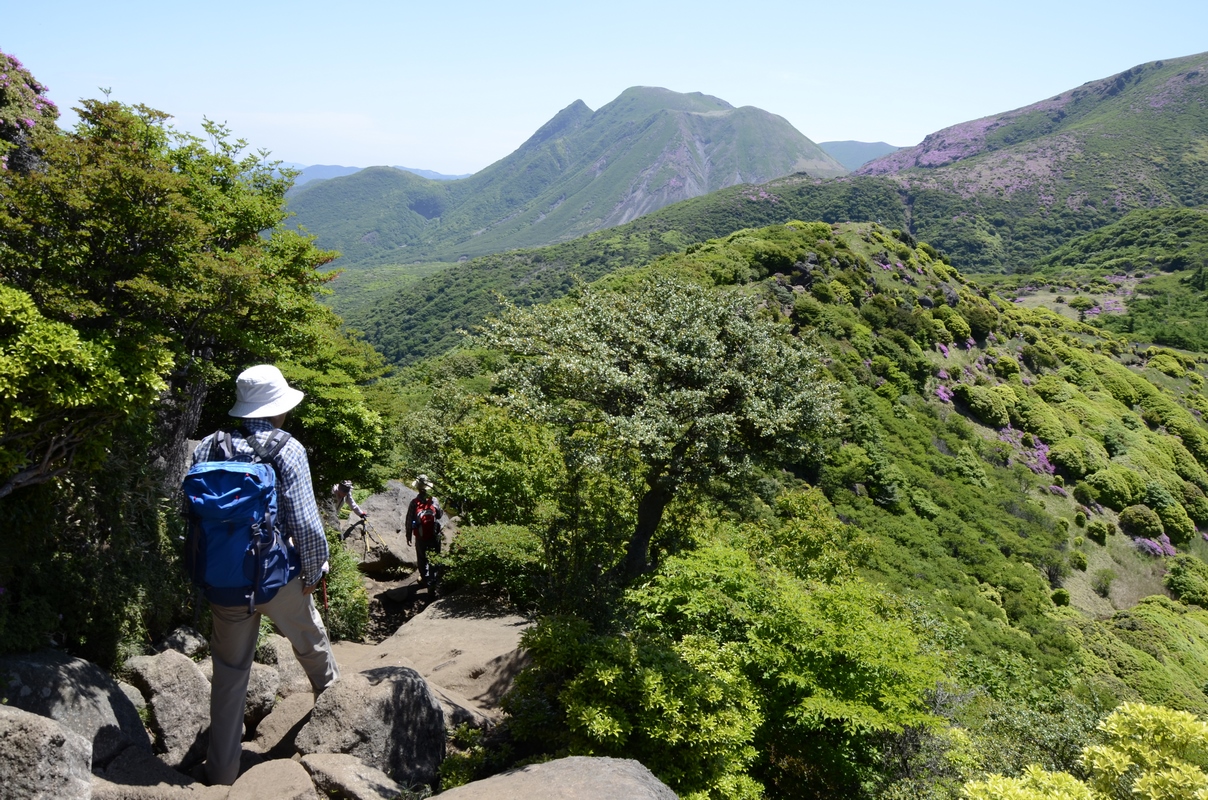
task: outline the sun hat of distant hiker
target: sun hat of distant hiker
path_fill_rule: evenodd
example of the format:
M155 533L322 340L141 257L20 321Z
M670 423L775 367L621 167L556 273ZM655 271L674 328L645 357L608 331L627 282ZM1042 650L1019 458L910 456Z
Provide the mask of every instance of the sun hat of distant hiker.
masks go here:
M412 484L412 487L418 490L419 488L429 489L433 488L433 484L426 474L420 474Z
M229 412L229 416L243 418L269 418L290 411L303 399L304 393L289 386L279 369L272 365L259 365L248 368L236 378L236 402Z

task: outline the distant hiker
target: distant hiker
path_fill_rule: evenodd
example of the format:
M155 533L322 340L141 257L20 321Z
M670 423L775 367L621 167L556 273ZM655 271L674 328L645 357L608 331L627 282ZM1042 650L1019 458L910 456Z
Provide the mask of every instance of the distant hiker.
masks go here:
M426 475L420 474L412 484L418 494L408 505L404 525L408 546L414 541L417 560L417 569L421 585L431 585L434 569L428 560L428 552L441 553L441 524L440 519L444 512L436 498L430 495L433 484Z
M337 516L346 502L349 506L351 511L363 518L367 518L367 514L356 502L352 494L353 485L351 480L344 480L332 487L332 491L335 498Z
M253 524L251 544L246 548L257 576L272 565L254 557L261 553L261 539L283 539L288 545L288 567L279 587L206 587L212 611L212 638L211 722L206 767L209 783L231 785L238 776L241 754L241 737L248 684L263 613L291 643L316 696L340 677L326 630L310 596L328 570L328 546L312 486L307 454L303 446L280 429L288 412L303 399L304 393L289 386L278 367L260 364L243 371L236 380L236 402L228 414L244 420L237 430L219 431L204 438L195 450L190 475L210 470L216 483L227 467L212 463L222 461L250 470L261 466L253 461L271 463L276 480L275 490L266 504L265 525ZM215 543L193 557L203 559L202 576L209 570L218 575L218 566L204 562L205 553L214 553L222 537L210 536ZM186 503L203 505L204 498L190 497L190 478L186 478ZM193 522L204 510L191 511L191 533ZM229 529L238 530L239 522L226 522ZM254 482L248 482L249 492L258 489Z

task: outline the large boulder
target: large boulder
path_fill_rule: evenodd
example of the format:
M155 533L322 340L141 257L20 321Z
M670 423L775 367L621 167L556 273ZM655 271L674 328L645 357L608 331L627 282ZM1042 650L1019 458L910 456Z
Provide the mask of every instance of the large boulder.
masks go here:
M257 727L253 744L257 750L271 757L290 757L296 750L295 742L298 733L309 720L309 716L314 705L314 697L309 694L295 694L279 701L268 716L261 720Z
M155 750L171 767L187 769L203 760L208 742L209 725L210 684L194 662L176 650L167 650L155 656L141 656L130 659L126 664L132 682L147 698L152 714L152 730L155 736Z
M423 678L413 670L405 667L381 667L344 676L320 695L316 702L309 721L296 736L296 748L305 755L323 753L343 753L351 755L384 772L400 783L410 786L436 784L440 764L444 757L446 735L442 707Z
M88 800L91 795L92 742L53 719L17 708L0 705L0 795L7 798L44 798L58 800Z
M0 658L0 703L55 720L91 742L93 763L103 766L131 745L151 751L150 740L134 704L113 678L95 664L55 651L48 650L33 654Z
M256 653L256 661L264 665L274 667L278 675L277 696L282 698L301 693L312 694L314 690L306 673L294 653L292 644L283 636L275 634L268 636Z
M314 754L304 756L301 760L302 766L309 772L316 787L325 794L350 800L393 800L407 795L404 787L393 780L383 772L366 764L356 757L343 754Z
M441 798L451 800L599 800L603 798L625 798L629 800L676 800L677 795L637 760L593 757L568 757L510 771L443 792Z
M288 759L263 762L240 775L231 788L227 800L323 800L308 773L298 762Z

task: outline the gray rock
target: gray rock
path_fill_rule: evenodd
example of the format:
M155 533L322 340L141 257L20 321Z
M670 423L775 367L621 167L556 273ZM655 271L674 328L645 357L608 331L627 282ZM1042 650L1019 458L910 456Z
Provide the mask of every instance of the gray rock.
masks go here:
M124 681L118 681L118 685L121 690L131 702L137 712L141 712L147 708L147 704L146 699L138 689L132 685Z
M129 746L138 746L150 752L151 744L147 732L132 701L113 678L95 664L54 651L48 650L33 654L0 658L0 703L52 719L91 742L93 763L103 766Z
M299 731L309 720L309 716L314 705L314 700L312 694L295 694L281 700L276 704L271 713L258 724L254 741L256 748L271 757L289 757L296 752L295 740Z
M91 795L91 776L92 746L89 740L51 718L20 709L0 705L0 793L7 798L29 798L33 800L88 800Z
M439 797L450 800L598 800L617 798L628 800L675 800L678 796L638 761L626 759L583 757L569 757L510 771L443 792Z
M249 730L254 729L258 723L266 717L272 710L276 701L280 678L277 668L261 664L253 663L250 674L245 713L245 724Z
M350 800L394 800L404 794L405 788L393 780L382 771L367 765L356 757L344 754L314 754L301 757L301 764L309 773L316 787L325 794Z
M313 688L304 670L294 654L292 645L285 637L275 634L268 637L258 650L256 660L265 665L275 667L278 674L277 695L282 698L299 693L313 694Z
M323 800L307 772L298 762L286 759L269 761L252 768L240 776L230 788L228 800L303 800Z
M168 650L155 656L141 656L130 659L126 665L132 681L148 699L152 714L152 730L156 738L155 749L171 767L187 769L203 760L208 742L210 685L194 662L176 650Z
M407 786L436 783L445 748L445 728L442 707L422 677L412 669L401 667L381 667L345 676L319 695L309 721L298 734L295 745L303 755L322 753L343 753L355 756Z
M199 632L188 626L180 626L165 637L155 648L159 652L169 649L175 650L191 658L195 658L206 655L209 649L209 643Z

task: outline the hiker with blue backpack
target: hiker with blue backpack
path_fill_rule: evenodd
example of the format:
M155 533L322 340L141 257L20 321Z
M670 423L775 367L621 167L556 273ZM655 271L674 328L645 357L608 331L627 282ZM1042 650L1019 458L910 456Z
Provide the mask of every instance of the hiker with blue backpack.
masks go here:
M205 773L211 784L231 785L238 776L242 748L241 737L248 684L262 615L266 615L290 642L316 696L338 679L339 673L325 628L311 596L328 570L328 546L313 489L305 448L281 428L287 414L303 399L304 393L289 386L278 367L260 364L243 371L236 380L236 402L228 414L243 421L237 428L220 430L204 438L193 453L193 464L182 486L189 523L185 557L186 569L209 600L212 614L211 723Z

